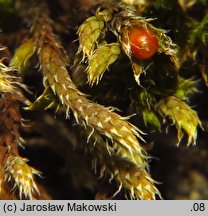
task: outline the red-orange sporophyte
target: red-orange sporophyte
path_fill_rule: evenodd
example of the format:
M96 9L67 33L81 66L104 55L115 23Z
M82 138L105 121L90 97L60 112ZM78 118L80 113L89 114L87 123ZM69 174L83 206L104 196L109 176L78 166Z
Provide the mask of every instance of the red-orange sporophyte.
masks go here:
M151 29L142 27L132 27L127 30L127 32L128 32L124 40L126 44L126 42L130 44L130 48L132 55L138 59L148 59L150 58L157 52L158 48L158 40L155 34Z

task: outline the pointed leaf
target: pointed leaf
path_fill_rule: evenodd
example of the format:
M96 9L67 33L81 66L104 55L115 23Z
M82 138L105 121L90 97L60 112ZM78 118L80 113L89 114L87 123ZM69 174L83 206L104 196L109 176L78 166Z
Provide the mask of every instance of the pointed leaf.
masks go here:
M24 109L29 110L42 110L51 109L51 108L56 110L56 111L58 110L60 106L60 103L57 97L54 95L49 87L46 87L46 88L43 93L43 94L38 97L35 102L34 102L28 107Z

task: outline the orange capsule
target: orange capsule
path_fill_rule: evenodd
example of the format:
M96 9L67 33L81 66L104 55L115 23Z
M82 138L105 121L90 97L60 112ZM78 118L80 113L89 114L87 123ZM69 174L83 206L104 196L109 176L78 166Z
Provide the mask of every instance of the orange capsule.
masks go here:
M130 48L133 55L135 57L138 59L148 59L150 58L157 52L158 48L158 40L155 34L152 30L148 28L138 27L133 27L128 29L128 43L130 43Z

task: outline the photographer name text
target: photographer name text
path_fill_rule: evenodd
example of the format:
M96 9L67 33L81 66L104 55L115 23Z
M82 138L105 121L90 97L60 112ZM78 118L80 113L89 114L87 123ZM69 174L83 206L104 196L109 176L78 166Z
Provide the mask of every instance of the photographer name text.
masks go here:
M83 202L77 203L78 202L73 202L61 204L46 203L42 204L29 204L26 202L22 202L17 205L16 203L8 204L4 203L6 204L3 206L5 214L7 212L12 212L14 213L19 211L22 212L61 212L65 211L72 212L116 212L117 210L117 203L113 203L97 204L87 204Z

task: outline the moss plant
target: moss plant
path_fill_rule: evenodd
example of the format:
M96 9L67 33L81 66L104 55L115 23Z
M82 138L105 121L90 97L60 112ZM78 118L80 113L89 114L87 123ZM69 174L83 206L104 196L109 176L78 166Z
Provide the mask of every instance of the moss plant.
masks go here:
M159 199L163 197L158 188L160 178L156 176L151 177L151 161L155 157L149 152L148 143L155 140L149 138L153 133L158 136L172 125L177 129L176 147L187 146L187 151L197 144L198 130L203 130L203 125L191 101L194 96L202 93L199 83L207 85L208 81L207 63L208 29L208 3L204 1L179 1L158 0L140 1L76 1L38 1L11 0L9 1L0 1L0 9L3 15L0 16L0 26L2 30L0 37L1 46L0 75L0 117L1 121L0 130L0 199L45 199L54 198L47 186L41 180L41 176L45 176L44 172L30 166L29 160L23 157L24 151L20 151L21 147L30 148L31 139L37 140L34 131L41 129L30 125L38 119L29 116L42 116L42 146L48 143L48 148L54 149L66 163L72 178L73 188L82 187L87 188L95 194L97 199ZM50 139L47 124L44 120L48 115L52 116L53 127L57 128L55 139L60 136L58 147ZM23 116L27 116L29 126L25 128ZM18 22L17 26L13 29L4 27ZM31 133L24 143L23 137L29 130ZM188 65L192 65L195 70L189 69ZM157 144L152 147L157 152ZM65 126L59 130L61 123ZM93 170L89 168L91 161ZM100 176L100 180L95 179Z

